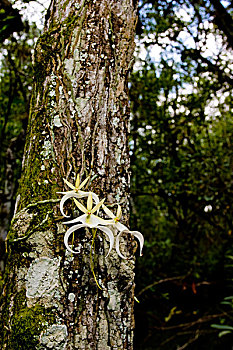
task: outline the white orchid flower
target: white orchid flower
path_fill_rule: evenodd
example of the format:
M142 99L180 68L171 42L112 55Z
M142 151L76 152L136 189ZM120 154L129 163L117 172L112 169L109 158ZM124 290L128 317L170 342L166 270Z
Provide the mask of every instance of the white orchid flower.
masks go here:
M80 222L90 228L95 228L99 225L104 226L109 225L113 223L113 220L105 220L93 214L103 205L104 200L102 200L92 208L93 204L92 195L91 191L88 196L87 203L87 208L86 208L79 202L74 198L74 201L77 206L84 214L72 220L63 223L66 224L72 224Z
M84 227L90 227L85 224L78 224L69 228L64 237L64 243L68 251L69 251L72 253L73 253L77 254L78 252L71 249L68 243L69 238L72 233L77 230ZM108 228L104 226L99 226L96 228L100 230L103 232L108 236L110 243L110 245L108 253L106 256L106 258L107 258L113 247L114 241L114 237L112 231Z
M144 238L142 234L138 231L131 231L124 225L119 222L119 219L120 221L122 215L122 211L120 205L118 205L117 214L115 215L104 205L102 205L102 207L105 212L112 220L112 225L119 231L120 231L116 238L116 250L119 256L124 259L128 259L120 252L120 246L119 248L120 241L120 237L122 234L124 232L132 234L133 236L137 238L140 244L140 256L142 256L142 250L144 243Z
M91 192L81 191L81 189L85 186L88 181L90 177L89 175L80 185L80 178L78 174L75 182L75 185L71 184L70 182L65 179L63 179L65 183L68 187L72 189L71 191L62 192L58 192L56 193L63 194L64 194L60 202L60 210L63 216L67 218L71 216L67 216L64 212L63 208L66 201L70 198L74 197L80 199L78 198L88 197L89 193L91 193L92 197L97 205L99 203L99 199L97 195L95 193Z

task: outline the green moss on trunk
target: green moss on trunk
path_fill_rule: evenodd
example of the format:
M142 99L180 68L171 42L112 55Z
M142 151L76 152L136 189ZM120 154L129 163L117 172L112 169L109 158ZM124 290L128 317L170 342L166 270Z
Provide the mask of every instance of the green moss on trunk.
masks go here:
M30 308L26 307L24 303L25 297L25 293L24 291L23 296L21 291L16 297L16 306L13 315L11 325L11 332L9 340L9 350L31 350L36 349L37 345L39 345L39 338L42 331L46 329L49 325L53 324L55 319L53 313L39 305Z

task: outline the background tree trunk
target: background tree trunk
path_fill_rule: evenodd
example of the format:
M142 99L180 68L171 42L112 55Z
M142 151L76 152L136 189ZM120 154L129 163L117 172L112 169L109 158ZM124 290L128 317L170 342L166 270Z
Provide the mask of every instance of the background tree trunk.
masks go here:
M28 131L23 163L23 169L19 192L20 198L17 212L12 222L8 238L8 257L1 306L1 349L132 349L134 321L133 316L134 284L134 260L121 260L114 251L105 259L109 244L100 237L96 240L94 266L97 278L103 290L97 288L91 269L90 259L91 237L81 232L76 242L80 248L80 254L72 256L64 248L63 239L66 228L59 212L57 191L64 190L63 177L74 181L77 172L84 176L91 175L91 184L89 188L94 191L109 204L118 202L122 204L125 223L128 219L129 169L129 158L127 140L129 112L127 88L127 77L132 64L136 18L136 4L131 0L89 0L76 1L54 0L50 6L44 32L38 41L34 56L35 77ZM122 249L125 254L133 254L133 241L125 237Z

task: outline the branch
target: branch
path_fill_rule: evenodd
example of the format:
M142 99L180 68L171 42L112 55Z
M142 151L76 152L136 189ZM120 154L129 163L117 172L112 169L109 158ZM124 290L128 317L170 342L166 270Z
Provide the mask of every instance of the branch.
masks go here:
M41 204L53 203L57 203L60 202L60 199L49 199L47 200L40 201L33 203L32 203L26 206L23 210L24 210L35 207Z
M184 276L176 276L178 277L174 277L158 280L160 281L156 281L142 289L137 295L137 297L139 296L149 289L159 284L168 282L180 279L184 279L186 277Z
M16 213L17 211L18 204L20 199L20 195L18 195L16 199L14 214L13 219L12 217L11 226L17 218L17 215L22 212L28 210L28 209L36 207L41 204L53 203L57 203L61 200L59 199L51 199L40 201L33 203L31 203L24 208L19 211L20 212Z
M186 323L180 324L174 326L162 327L164 326L159 327L155 326L153 328L160 330L164 330L164 331L176 329L180 329L181 328L186 329L194 326L195 325L208 322L215 318L217 318L225 316L233 313L233 309L232 311L226 312L220 313L222 314L209 315L202 317L195 321Z

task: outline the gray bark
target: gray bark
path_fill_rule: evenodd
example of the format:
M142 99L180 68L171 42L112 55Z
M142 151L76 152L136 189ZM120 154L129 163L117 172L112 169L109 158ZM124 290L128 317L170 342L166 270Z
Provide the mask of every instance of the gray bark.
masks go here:
M95 244L94 271L103 290L98 289L91 270L90 256L91 242L91 232L83 232L76 235L75 244L80 246L80 254L72 255L65 250L63 239L67 227L63 222L59 208L57 191L65 190L63 177L74 183L76 174L80 173L83 177L91 175L90 190L94 191L102 198L106 198L106 204L121 203L123 210L123 222L127 224L129 212L128 200L129 192L129 156L127 142L129 122L129 112L127 88L127 78L132 65L136 19L136 8L132 0L79 0L54 0L51 4L44 32L38 41L34 55L35 79L19 194L21 199L8 236L8 258L2 299L0 309L2 322L1 329L2 349L133 349L134 258L123 261L113 250L107 259L108 244L104 236L98 235ZM126 256L133 254L135 245L132 237L123 236L121 249ZM73 213L71 201L66 212Z

